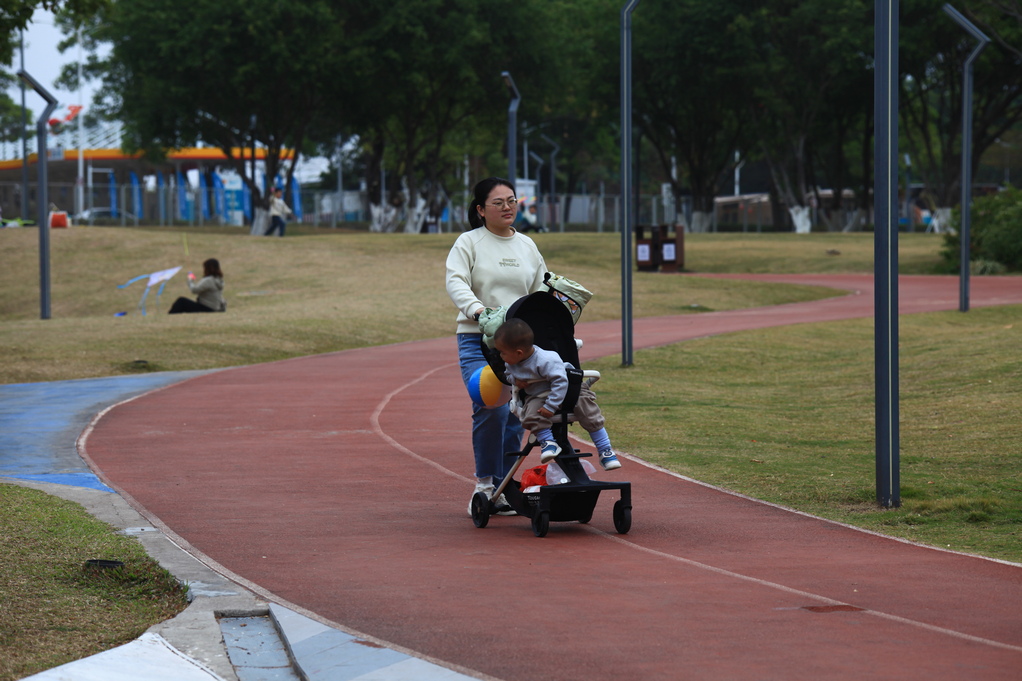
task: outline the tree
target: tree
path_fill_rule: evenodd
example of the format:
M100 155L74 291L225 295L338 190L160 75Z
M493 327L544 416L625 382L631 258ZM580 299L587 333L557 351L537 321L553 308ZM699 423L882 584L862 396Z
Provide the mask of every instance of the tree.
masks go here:
M797 231L807 231L811 228L810 202L820 187L829 184L839 199L844 187L830 184L834 181L843 181L851 174L829 167L834 177L824 177L821 167L814 166L814 157L841 158L836 152L845 149L848 141L863 130L871 117L854 100L871 102L871 73L873 42L872 3L865 0L771 0L747 16L746 34L754 38L756 59L749 65L754 84L748 112L755 126L758 150L769 167L776 198L786 206ZM826 135L837 135L830 144L824 147Z
M906 9L912 19L907 22L903 52L900 110L904 147L913 160L913 174L921 178L942 222L949 221L952 206L958 202L961 190L962 79L965 60L977 43L942 11L942 3L937 0L915 0ZM998 42L986 48L975 64L973 102L973 171L983 152L1022 119L1022 75L1019 52L1010 45L1022 45L1022 28L1017 15L1000 11L999 7L1006 4L973 0L965 5L962 13L992 33Z
M289 186L297 156L284 159L285 149L302 150L315 115L345 116L340 107L345 98L346 50L337 48L348 43L346 11L342 5L323 0L280 3L275 0L220 0L216 2L182 3L171 0L117 0L94 29L97 37L113 44L109 58L99 66L104 73L99 105L107 116L124 121L129 146L158 158L167 149L202 142L218 147L227 156L229 164L241 174L256 198L264 191L246 171L246 153L255 138L265 149L266 175L272 179L284 167Z
M652 143L676 196L680 196L685 182L691 188L693 203L692 231L707 231L724 172L733 168L735 152L746 147L747 119L743 111L750 87L745 65L753 59L750 42L741 25L734 22L744 9L742 0L708 3L697 0L681 0L639 7L634 16L634 119L642 132ZM679 178L671 174L674 159L684 172Z
M29 24L35 11L39 9L54 11L62 10L77 20L84 20L97 14L108 5L109 0L5 0L0 15L0 64L11 65L18 38L17 33Z
M556 73L558 34L548 3L540 0L399 0L387 4L363 3L354 11L361 43L368 46L356 68L360 78L368 86L359 93L359 120L364 126L362 136L369 159L369 187L374 216L373 229L384 231L395 229L394 212L381 204L380 168L382 164L395 180L388 196L402 198L406 209L405 231L417 231L429 211L435 214L466 153L483 154L502 140L506 126L507 92L499 74L505 70L511 71L527 105L536 106L552 73Z
M6 93L0 93L0 142L12 142L19 141L31 134L30 130L24 125L23 121L27 121L31 125L35 120L30 110L25 110L23 119L23 111L20 105L15 103Z

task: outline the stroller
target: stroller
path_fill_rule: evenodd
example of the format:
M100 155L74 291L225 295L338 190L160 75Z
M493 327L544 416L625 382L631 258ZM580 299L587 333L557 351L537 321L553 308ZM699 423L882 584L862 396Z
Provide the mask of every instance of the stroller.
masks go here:
M580 453L568 440L568 428L573 419L571 412L579 396L583 381L589 381L589 386L600 378L598 371L587 372L568 368L569 389L561 408L553 418L552 433L562 452L555 460L568 482L542 486L536 491L525 491L514 477L531 451L539 445L534 434L530 434L525 448L519 452L510 452L505 456L518 457L515 465L499 487L489 496L484 492L475 493L470 506L475 527L484 528L496 510L494 502L503 493L508 504L520 515L531 518L533 532L539 538L547 535L550 521L588 523L593 515L600 493L606 490L620 490L620 497L613 505L613 524L618 533L626 534L631 526L631 491L629 482L605 482L590 479L580 459L592 455ZM579 368L578 345L574 339L574 316L552 292L537 292L518 300L507 310L505 318L520 318L532 328L537 346L558 353L563 360ZM487 348L485 352L496 375L504 380L504 365L497 354Z

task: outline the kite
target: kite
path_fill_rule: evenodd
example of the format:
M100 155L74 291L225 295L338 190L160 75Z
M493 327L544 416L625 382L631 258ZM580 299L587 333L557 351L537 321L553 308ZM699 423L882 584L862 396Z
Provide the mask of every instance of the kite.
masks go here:
M147 278L146 289L142 296L138 305L142 315L146 316L146 309L145 305L148 294L152 287L159 284L157 292L157 307L159 304L159 300L166 283L183 267L180 266L163 270L149 274L145 274L131 279L124 284L118 286L117 288L122 289L127 287L133 283Z

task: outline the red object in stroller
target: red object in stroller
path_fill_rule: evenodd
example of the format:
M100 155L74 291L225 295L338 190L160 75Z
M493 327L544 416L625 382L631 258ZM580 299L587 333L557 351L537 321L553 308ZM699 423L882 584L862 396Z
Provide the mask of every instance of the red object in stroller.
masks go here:
M562 452L555 460L568 479L565 483L541 486L537 492L523 492L519 481L513 478L533 448L538 446L535 436L531 434L523 451L505 454L519 458L512 470L491 496L479 491L473 498L471 506L473 523L479 528L487 527L490 515L495 513L494 501L503 493L509 505L520 515L531 518L533 532L538 538L546 535L551 521L560 522L573 521L588 523L592 517L601 491L620 490L620 497L613 506L613 522L618 533L627 533L631 526L631 486L629 482L611 482L591 480L579 459L592 455L580 453L568 440L568 428L571 422L570 413L578 398L585 374L579 369L568 369L569 387L562 407L554 418L551 430ZM549 293L537 292L516 301L507 311L506 318L520 318L532 328L537 346L558 353L562 359L576 367L580 366L572 316L563 303ZM504 365L497 354L485 349L495 373L503 379Z

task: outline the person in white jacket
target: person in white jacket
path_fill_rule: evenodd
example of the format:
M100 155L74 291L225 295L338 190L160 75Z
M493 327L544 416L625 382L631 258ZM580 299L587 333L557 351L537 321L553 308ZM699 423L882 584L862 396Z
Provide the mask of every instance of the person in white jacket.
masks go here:
M275 187L271 193L269 201L269 208L270 224L264 234L266 236L271 235L274 231L279 230L279 236L283 238L285 231L285 217L293 215L293 211L289 207L282 198L282 191L279 187Z
M474 189L474 198L469 210L470 231L463 233L451 248L446 261L446 289L457 310L457 339L461 372L467 388L472 373L487 362L482 350L482 335L477 321L486 308L509 306L521 297L542 290L547 267L534 241L512 228L518 211L515 188L509 180L492 177L479 182ZM490 495L508 473L513 463L503 454L521 449L523 430L521 423L506 405L494 408L486 408L473 404L472 431L476 483L473 495L480 490ZM514 513L502 498L495 503L499 513Z

